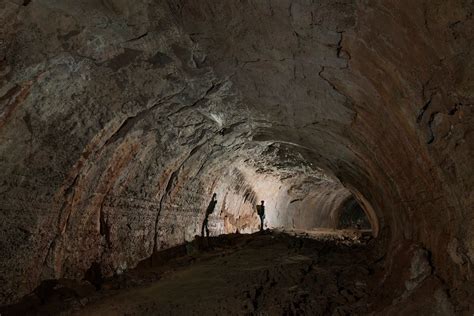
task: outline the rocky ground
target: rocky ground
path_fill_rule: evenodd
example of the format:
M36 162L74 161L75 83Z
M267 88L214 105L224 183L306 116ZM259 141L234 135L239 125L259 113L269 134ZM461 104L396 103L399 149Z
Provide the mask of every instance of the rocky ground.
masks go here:
M28 314L123 315L145 315L149 314L170 315L224 315L343 315L366 314L377 310L372 293L375 289L372 281L379 259L376 243L367 233L352 231L337 233L329 231L304 233L298 232L266 232L249 235L226 235L204 239L198 238L190 243L161 252L144 261L136 268L118 276L104 280L92 270L88 272L84 281L80 283L64 280L45 282L31 295L27 296L18 304L0 309L2 315Z
M378 239L373 239L369 231L320 229L316 231L266 231L262 233L223 235L206 239L198 237L192 242L162 251L143 261L135 268L110 278L101 278L99 267L92 267L86 274L84 280L78 282L66 279L45 281L31 294L25 297L18 304L0 307L0 315L232 315L471 315L467 301L454 292L448 292L432 267L428 253L417 245L401 245L412 250L398 254L400 262L407 262L409 266L385 267L386 251Z

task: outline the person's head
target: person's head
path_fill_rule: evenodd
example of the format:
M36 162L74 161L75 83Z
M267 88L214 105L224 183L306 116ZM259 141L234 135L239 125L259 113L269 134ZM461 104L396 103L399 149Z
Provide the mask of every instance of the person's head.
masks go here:
M262 199L261 204L262 205L264 205L264 201Z
M216 199L217 194L215 192L212 197L213 200Z

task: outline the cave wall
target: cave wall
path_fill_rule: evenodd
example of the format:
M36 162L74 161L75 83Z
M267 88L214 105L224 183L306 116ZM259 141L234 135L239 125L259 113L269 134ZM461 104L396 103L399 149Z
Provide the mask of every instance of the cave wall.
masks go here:
M329 211L349 190L365 209L376 231L384 231L394 246L401 240L419 241L430 253L438 275L454 287L471 280L474 259L472 150L473 144L473 3L467 0L429 1L265 1L101 1L15 0L0 2L0 211L1 222L0 303L12 302L33 289L41 280L60 277L81 278L93 262L99 262L105 274L120 273L158 250L182 243L200 232L205 209L213 192L219 193L217 210L210 220L215 233L257 230L258 220L252 210L255 200L268 199L268 224L272 227L327 223ZM286 143L330 176L316 172L305 181L309 169L292 171L296 165L274 167L269 161L282 159L265 153L266 143ZM342 193L329 199L323 198L322 191ZM305 187L303 197L292 188Z
M173 220L169 213L176 208L172 202L185 177L196 176L200 166L215 149L213 144L225 141L218 132L224 119L231 126L236 101L220 102L232 94L230 84L218 81L210 69L198 69L188 66L193 44L173 23L161 15L166 13L158 6L149 9L147 4L138 5L124 4L118 12L110 3L94 2L33 1L24 7L21 2L2 1L2 64L1 169L2 179L1 212L2 222L1 303L11 302L32 290L41 280L61 277L80 278L93 262L99 262L106 276L120 271L151 255L152 251L177 242L174 234L167 234ZM201 184L186 196L179 196L180 205L190 204L179 210L187 220L176 225L186 226L199 220L207 197L200 196L207 188ZM224 112L218 121L211 116L217 103ZM139 39L148 29L154 34L144 40ZM192 48L183 53L181 47ZM186 163L193 166L182 169ZM183 241L182 231L178 241Z

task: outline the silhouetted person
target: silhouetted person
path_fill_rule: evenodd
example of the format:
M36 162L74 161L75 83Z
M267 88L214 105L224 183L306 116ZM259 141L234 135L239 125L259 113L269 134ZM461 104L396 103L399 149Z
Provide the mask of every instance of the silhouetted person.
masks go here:
M209 237L208 219L209 215L213 213L214 210L217 203L216 197L216 193L214 193L210 202L206 210L205 218L203 223L202 228L201 236L204 237L204 229L206 232L206 236Z
M261 223L260 227L260 231L263 231L264 220L265 216L265 211L264 202L262 199L261 204L262 205L257 205L257 213L260 218Z

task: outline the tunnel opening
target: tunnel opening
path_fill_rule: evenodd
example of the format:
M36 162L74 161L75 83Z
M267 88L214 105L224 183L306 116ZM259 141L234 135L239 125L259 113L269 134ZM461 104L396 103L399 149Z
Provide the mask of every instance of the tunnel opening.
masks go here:
M339 212L336 229L347 229L349 228L363 230L371 230L371 225L369 220L363 208L353 196L351 196L342 204Z
M265 205L264 228L282 231L299 233L344 235L347 229L357 229L376 237L378 226L377 216L366 200L359 194L357 199L353 189L348 188L330 171L326 167L322 168L313 151L293 143L261 140L256 142L249 142L228 158L226 168L219 169L217 177L206 196L209 200L213 193L217 194L216 212L210 215L207 222L211 236L238 233L250 234L259 231L260 222L257 212L257 205L264 201ZM359 216L358 222L340 226L341 216L349 221L351 217ZM208 202L203 203L203 211Z

